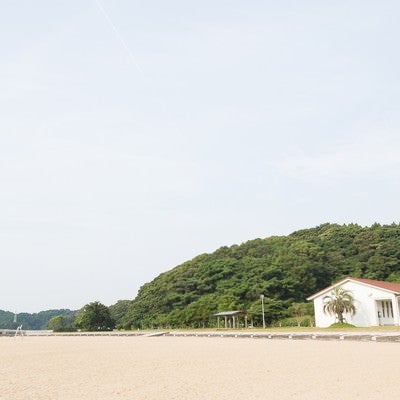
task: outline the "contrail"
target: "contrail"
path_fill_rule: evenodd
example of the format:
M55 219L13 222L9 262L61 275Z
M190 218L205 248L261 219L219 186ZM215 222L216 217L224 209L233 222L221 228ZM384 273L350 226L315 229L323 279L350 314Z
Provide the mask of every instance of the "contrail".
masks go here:
M130 58L130 59L140 73L144 73L143 72L136 60L131 50L118 30L114 24L104 8L98 0L94 0L98 7L100 11L103 15L116 35L120 42L127 52Z

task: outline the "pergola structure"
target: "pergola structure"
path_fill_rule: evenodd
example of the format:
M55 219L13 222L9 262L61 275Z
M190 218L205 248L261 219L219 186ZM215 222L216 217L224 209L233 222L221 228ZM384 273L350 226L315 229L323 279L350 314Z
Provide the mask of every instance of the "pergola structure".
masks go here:
M224 319L224 328L233 328L231 329L239 328L240 322L240 317L244 317L244 324L247 329L247 313L243 311L235 310L237 311L226 311L214 314L213 316L217 318L217 327L219 330L220 326L220 318L223 317Z

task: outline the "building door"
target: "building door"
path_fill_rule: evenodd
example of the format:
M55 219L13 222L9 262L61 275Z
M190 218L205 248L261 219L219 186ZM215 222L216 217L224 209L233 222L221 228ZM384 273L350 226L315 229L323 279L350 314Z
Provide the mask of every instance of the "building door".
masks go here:
M378 301L377 302L377 306L379 325L394 325L393 305L391 300L380 300Z

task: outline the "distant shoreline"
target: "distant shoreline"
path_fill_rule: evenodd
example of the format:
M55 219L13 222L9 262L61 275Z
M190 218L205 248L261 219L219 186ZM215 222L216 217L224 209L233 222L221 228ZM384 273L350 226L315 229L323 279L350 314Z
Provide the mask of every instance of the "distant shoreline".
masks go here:
M54 336L61 337L94 337L98 336L119 337L185 337L220 338L254 339L275 340L304 340L317 341L321 340L356 341L389 342L400 342L400 330L386 331L307 331L270 331L266 332L258 331L251 332L247 331L224 330L218 331L163 331L159 330L149 331L122 331L100 332L62 332L40 331L23 331L21 336L38 337ZM15 330L0 330L0 337L10 337L15 336Z

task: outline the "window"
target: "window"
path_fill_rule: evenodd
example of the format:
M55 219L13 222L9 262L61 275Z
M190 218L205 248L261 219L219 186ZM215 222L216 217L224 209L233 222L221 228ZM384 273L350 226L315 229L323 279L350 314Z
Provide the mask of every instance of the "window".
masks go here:
M381 301L381 305L382 315L383 318L394 318L393 307L392 301L390 301L384 300L386 301Z

